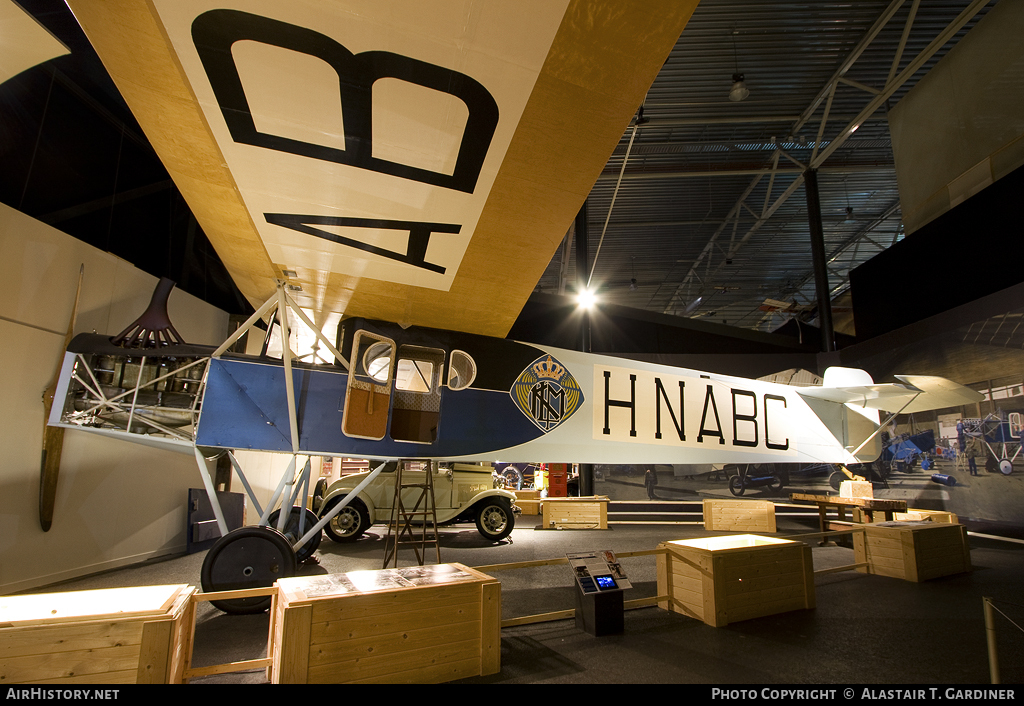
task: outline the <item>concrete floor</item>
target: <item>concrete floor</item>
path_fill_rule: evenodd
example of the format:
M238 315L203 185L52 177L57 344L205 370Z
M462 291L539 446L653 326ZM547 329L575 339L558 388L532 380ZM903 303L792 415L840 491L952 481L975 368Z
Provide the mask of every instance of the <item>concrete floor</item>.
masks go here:
M680 683L719 686L742 684L988 684L989 671L981 597L990 596L1015 623L1023 625L1024 543L971 535L972 572L918 584L848 571L815 576L817 608L751 620L718 628L653 607L627 611L622 635L593 637L566 620L503 629L500 674L463 680L467 683L508 684ZM617 552L654 548L660 541L708 535L701 525L614 525L608 530L538 530L539 517L521 516L509 542L490 545L469 525L444 528L441 535L441 560L474 566L561 557L570 552L610 549ZM269 616L228 615L202 602L197 617L193 666L199 666L264 657ZM567 566L494 572L501 582L503 619L573 608L575 587ZM180 583L198 585L204 552L66 582L58 590ZM340 545L324 539L316 555L320 562L299 566L302 576L380 568L383 557L383 527L376 526L356 544ZM1002 683L1024 682L1024 636L1005 618L997 623ZM627 600L656 595L655 557L623 558L622 565L634 587L624 596ZM815 570L853 563L853 550L838 546L820 547L812 540ZM192 683L267 683L264 670L196 679ZM815 520L781 519L778 536L817 531ZM400 565L415 564L411 550L402 550Z

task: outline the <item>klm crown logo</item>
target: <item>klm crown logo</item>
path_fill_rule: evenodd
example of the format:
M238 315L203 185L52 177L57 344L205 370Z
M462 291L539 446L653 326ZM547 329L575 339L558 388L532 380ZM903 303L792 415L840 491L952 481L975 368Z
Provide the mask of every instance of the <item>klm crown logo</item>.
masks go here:
M579 384L563 365L551 356L547 355L539 358L522 372L509 391L517 407L545 433L551 431L571 416L583 404L583 396Z

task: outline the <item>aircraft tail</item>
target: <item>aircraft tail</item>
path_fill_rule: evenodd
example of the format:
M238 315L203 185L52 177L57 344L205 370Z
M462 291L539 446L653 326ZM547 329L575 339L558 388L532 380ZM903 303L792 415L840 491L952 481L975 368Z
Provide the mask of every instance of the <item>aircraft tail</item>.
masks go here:
M984 399L983 394L944 378L933 376L896 375L900 383L875 384L869 374L863 370L833 367L826 370L820 387L800 388L796 390L849 451L856 451L857 461L871 461L879 455L881 448L876 434L880 420L879 412L898 413L911 413L972 404Z
M911 413L976 403L984 399L983 394L944 378L931 376L895 375L902 383L875 384L865 371L846 368L829 368L824 374L824 384L820 387L799 388L798 392L802 397L826 400L845 404L864 409L884 410L893 413Z

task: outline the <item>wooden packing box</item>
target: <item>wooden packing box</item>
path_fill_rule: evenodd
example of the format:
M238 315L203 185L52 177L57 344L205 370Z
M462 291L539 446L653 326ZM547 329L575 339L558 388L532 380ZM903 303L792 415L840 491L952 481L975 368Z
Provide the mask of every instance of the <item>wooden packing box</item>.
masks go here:
M547 498L541 501L542 527L546 529L608 529L607 516L609 498L606 496L588 496L584 497L569 497Z
M855 481L849 480L841 482L839 493L840 497L851 498L873 498L873 486L871 482L865 481Z
M521 508L523 515L540 515L541 490L514 490L517 498L516 504Z
M186 585L164 585L0 597L0 683L94 684L181 683L187 657L190 653L194 604L191 598L197 589Z
M704 499L703 504L703 513L705 530L762 533L776 533L775 505L771 501L755 500L722 500Z
M658 595L669 595L668 601L659 603L660 607L698 619L714 627L779 613L815 607L815 591L811 547L801 542L746 534L671 541L658 545L667 552L658 556Z
M958 518L955 513L944 511L923 510L919 509L908 508L907 512L895 512L893 519L896 521L928 521L952 524L958 524ZM853 508L853 521L858 523L871 522L871 515L863 512L858 508Z
M943 576L967 572L972 569L966 529L963 525L929 521L889 522L863 525L865 531L854 533L855 562L867 562L869 566L857 568L859 572L888 576L909 581L920 582Z
M270 682L275 683L437 683L500 672L500 631L501 613L500 582L461 564L442 564L278 580L271 610Z

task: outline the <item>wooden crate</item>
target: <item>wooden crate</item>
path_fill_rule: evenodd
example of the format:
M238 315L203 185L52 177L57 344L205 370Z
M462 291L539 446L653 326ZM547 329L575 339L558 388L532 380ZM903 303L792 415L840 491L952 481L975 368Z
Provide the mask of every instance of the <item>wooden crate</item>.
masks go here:
M583 497L547 498L541 501L542 527L546 529L607 529L607 515L609 499L607 496L587 496Z
M658 555L658 595L669 596L669 600L659 603L662 608L696 618L714 627L773 614L816 607L811 547L801 542L746 534L671 541L658 545L667 552Z
M516 503L521 509L524 515L540 515L541 490L516 490L515 492L517 499Z
M184 584L0 597L0 683L94 684L135 683L180 683L190 649L194 604L191 599L196 589Z
M889 522L864 525L864 532L854 533L855 562L867 562L869 566L857 568L859 572L888 576L909 581L920 582L943 576L966 572L972 569L966 530L963 525L929 521Z
M907 512L895 512L893 519L896 521L928 521L951 524L958 524L958 518L955 513L944 511L923 510L919 509L908 508ZM853 513L853 521L859 523L871 522L871 516L867 513L862 512L859 508L854 508Z
M704 499L703 504L703 513L705 530L762 533L776 533L775 506L771 501L755 500L724 500Z
M500 583L486 575L457 563L279 580L271 611L271 665L269 677L273 683L441 683L476 675L486 675L500 672L500 630L501 614Z

